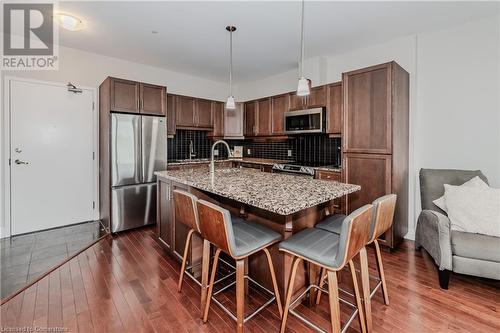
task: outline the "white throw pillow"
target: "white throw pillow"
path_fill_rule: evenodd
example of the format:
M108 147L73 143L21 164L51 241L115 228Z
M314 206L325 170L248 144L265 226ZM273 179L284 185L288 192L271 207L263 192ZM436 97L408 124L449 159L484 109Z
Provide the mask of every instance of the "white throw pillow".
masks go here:
M445 184L445 199L451 224L451 229L465 232L482 234L492 236L500 237L500 189L488 187L485 188L480 186L474 187L453 186Z
M475 176L475 177L471 179L463 184L458 186L449 185L447 186L460 187L460 186L467 187L476 187L489 188L488 184L485 183L479 176ZM434 204L444 211L447 212L447 207L444 195L439 198L433 201Z

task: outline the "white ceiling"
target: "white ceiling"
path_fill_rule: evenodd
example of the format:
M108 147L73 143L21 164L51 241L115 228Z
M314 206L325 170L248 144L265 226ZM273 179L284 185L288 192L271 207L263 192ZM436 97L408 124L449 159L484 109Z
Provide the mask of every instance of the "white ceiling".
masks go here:
M70 47L221 81L227 80L228 54L228 33L225 29L226 24L236 25L238 29L234 34L234 81L250 81L296 68L299 50L299 24L300 2L295 1L265 2L242 2L238 1L214 2L91 2L63 2L59 4L60 10L78 15L87 21L87 28L79 32L60 31L60 44ZM498 2L307 2L305 6L305 23L306 57L340 53L414 33L432 30L492 15L498 14ZM151 30L156 30L159 34L153 34Z

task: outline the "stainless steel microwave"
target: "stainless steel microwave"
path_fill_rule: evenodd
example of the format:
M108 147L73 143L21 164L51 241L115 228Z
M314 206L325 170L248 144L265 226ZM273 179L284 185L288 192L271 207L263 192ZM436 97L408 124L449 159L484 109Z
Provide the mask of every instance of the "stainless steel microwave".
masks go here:
M320 133L324 132L325 128L325 110L322 108L314 108L305 110L285 112L284 117L284 122L285 133L289 134L310 133Z

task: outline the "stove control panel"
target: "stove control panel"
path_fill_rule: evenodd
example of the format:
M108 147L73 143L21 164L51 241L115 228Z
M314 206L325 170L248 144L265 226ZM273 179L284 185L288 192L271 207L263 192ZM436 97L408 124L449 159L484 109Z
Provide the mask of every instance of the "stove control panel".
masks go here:
M272 169L278 172L285 172L301 174L314 176L315 173L313 168L311 167L295 165L287 164L274 164Z

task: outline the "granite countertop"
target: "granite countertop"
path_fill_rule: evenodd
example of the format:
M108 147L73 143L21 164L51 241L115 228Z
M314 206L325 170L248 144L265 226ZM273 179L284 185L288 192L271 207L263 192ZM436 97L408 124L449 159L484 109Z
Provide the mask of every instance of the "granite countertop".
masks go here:
M213 184L211 181L209 171L204 169L173 170L154 172L161 179L175 181L192 187L275 213L282 215L289 215L360 190L361 186L292 175L260 172L259 170L242 168L216 168Z

